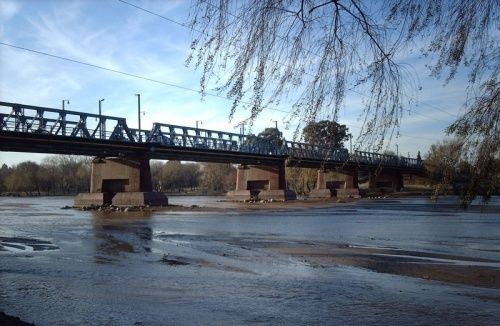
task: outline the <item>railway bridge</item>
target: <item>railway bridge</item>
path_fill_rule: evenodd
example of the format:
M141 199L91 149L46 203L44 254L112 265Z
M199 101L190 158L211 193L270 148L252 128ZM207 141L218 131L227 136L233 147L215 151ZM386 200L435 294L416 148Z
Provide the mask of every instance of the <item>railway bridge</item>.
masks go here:
M311 192L311 197L350 196L359 196L358 177L360 171L369 175L369 186L371 190L399 191L403 185L403 174L420 175L424 171L421 159L359 151L351 153L342 148L331 148L319 145L284 140L279 142L257 136L154 122L152 128L147 130L130 128L125 118L0 101L0 151L84 155L93 157L90 193L80 194L75 198L75 205L100 205L104 204L125 205L163 205L169 203L166 195L152 191L149 159L228 163L239 164L235 190L228 193L228 198L236 200L246 200L251 198L284 200L295 199L295 193L287 188L285 174L286 167L318 168L317 187Z

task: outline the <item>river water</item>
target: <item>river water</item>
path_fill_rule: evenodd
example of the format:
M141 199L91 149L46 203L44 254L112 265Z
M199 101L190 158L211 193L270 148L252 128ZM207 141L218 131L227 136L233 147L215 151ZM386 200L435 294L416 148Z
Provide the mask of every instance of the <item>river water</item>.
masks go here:
M339 264L322 266L270 249L274 246L285 247L332 243L361 248L387 248L424 253L471 257L478 261L465 263L500 268L500 215L497 210L457 210L452 199L440 199L436 204L426 199L364 200L354 203L287 210L238 210L237 205L220 202L218 197L170 197L170 204L227 207L221 211L200 209L181 211L102 213L60 208L73 203L71 197L13 198L2 197L0 201L0 310L37 325L234 325L238 324L333 325L381 324L386 325L460 324L500 325L500 290L378 272L369 269ZM498 198L489 206L500 206Z

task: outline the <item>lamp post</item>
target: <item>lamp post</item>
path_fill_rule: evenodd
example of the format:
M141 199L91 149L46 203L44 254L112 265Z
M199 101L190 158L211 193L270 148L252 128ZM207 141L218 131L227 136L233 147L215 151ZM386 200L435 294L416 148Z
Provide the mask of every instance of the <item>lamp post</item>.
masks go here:
M202 124L202 121L200 120L196 120L196 129L198 129L199 125L198 123Z
M352 154L352 134L350 134L350 151Z
M66 134L66 120L64 110L65 112L65 103L70 104L69 100L62 100L62 110L63 112L61 116L62 120L61 122L62 126L62 135L65 136Z
M399 157L399 153L398 144L396 144L396 156Z
M240 128L240 134L242 134L242 136L245 132L245 122L243 121L241 122L234 127L235 128L239 126Z
M138 105L138 126L139 142L142 142L141 129L141 119L140 117L141 113L141 109L140 94L135 94L136 97L137 95Z
M99 122L100 134L99 132L100 137L98 138L102 139L104 134L103 129L103 123L101 115L102 115L102 103L105 99L103 98L98 101L99 111Z
M65 104L66 102L69 106L70 103L69 100L62 100L62 110L65 111Z
M271 122L275 122L275 129L279 130L278 129L278 121L276 120L272 120L271 118Z

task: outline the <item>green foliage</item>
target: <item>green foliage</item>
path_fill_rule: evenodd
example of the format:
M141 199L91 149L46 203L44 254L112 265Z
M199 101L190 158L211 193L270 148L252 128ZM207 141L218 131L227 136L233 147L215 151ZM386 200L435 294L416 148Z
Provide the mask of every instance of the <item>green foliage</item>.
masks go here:
M343 142L349 139L348 130L347 125L342 125L334 121L327 120L323 120L318 122L312 121L305 126L303 130L304 140L309 143L314 144L337 148L343 148Z

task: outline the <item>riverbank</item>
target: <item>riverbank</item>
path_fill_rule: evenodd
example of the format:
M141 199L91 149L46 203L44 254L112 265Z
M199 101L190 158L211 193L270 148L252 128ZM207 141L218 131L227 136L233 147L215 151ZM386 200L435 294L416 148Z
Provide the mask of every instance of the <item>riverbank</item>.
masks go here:
M326 199L315 199L305 198L289 201L254 201L240 202L227 200L220 196L195 196L191 197L179 196L177 200L184 198L203 199L211 198L213 200L202 200L198 201L194 200L195 204L170 204L166 206L115 206L111 205L79 207L77 206L65 206L60 208L65 209L73 209L85 211L92 211L102 214L117 214L125 213L130 214L140 212L150 213L157 212L201 212L199 213L242 211L240 212L253 211L291 211L350 207L354 208L360 206L375 204L379 205L390 204L393 206L398 203L404 204L406 200L427 200L430 204L425 208L428 210L451 210L484 213L500 213L500 204L496 203L484 203L477 201L464 210L458 198L454 202L450 202L448 197L442 197L432 200L427 196L421 196L417 194L409 196L404 193L396 193L389 195L368 197L362 198L348 198L338 199L334 198Z
M385 248L374 248L353 246L345 244L338 244L317 243L293 247L277 245L269 245L269 249L294 258L315 267L325 268L340 265L362 268L381 273L393 274L429 280L495 289L500 289L500 260L483 259L472 257L450 255ZM500 297L493 297L490 299L500 303ZM500 249L496 251L500 254Z

